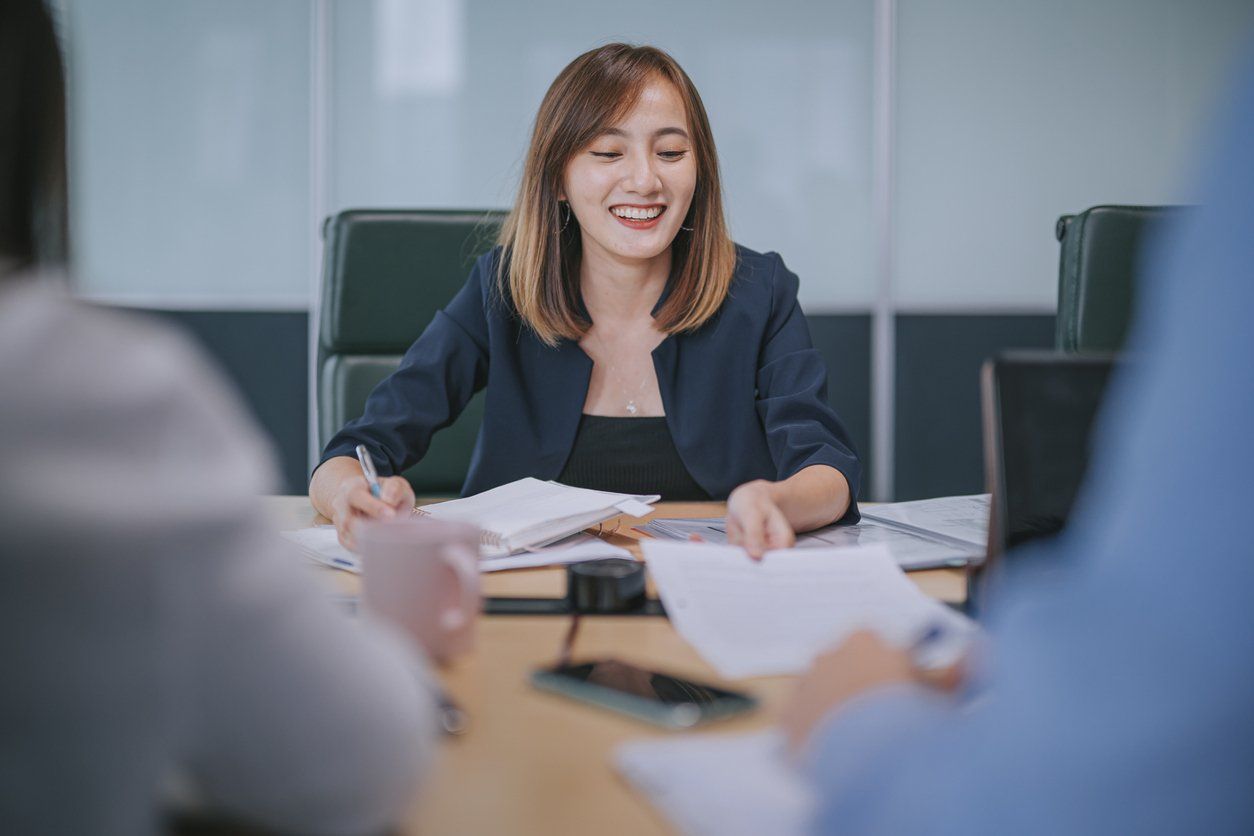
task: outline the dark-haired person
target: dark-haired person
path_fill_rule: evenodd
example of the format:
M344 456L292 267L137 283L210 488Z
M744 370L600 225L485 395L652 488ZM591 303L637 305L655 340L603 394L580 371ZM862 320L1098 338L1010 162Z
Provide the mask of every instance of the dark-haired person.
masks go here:
M415 499L407 482L396 474L422 459L433 432L454 420L477 389L487 386L483 427L463 491L469 495L528 475L601 490L661 494L665 500L727 499L729 539L753 552L792 545L794 534L839 520L856 521L860 465L840 420L826 402L826 368L813 346L797 298L798 279L775 253L760 254L733 244L725 226L715 145L703 105L690 79L672 58L658 49L612 44L579 55L554 81L539 108L515 205L501 231L499 247L479 260L464 287L407 352L399 369L372 392L363 415L330 440L310 484L311 499L350 547L358 520L404 512ZM353 454L356 444L365 444L387 478L381 498L371 497Z
M283 832L317 834L377 833L407 811L424 762L434 750L434 706L421 681L423 659L400 633L348 618L277 543L256 499L272 485L271 455L231 392L183 337L137 318L108 314L71 301L49 259L65 252L64 88L58 46L42 0L1 0L0 10L0 506L0 834L146 834L160 831L167 785L191 788L202 806Z

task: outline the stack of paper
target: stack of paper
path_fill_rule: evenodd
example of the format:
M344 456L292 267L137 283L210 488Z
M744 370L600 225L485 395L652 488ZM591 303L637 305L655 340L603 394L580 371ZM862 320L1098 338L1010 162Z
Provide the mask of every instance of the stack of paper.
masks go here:
M834 525L798 536L796 548L847 547L873 545L886 546L901 569L912 570L963 565L981 560L985 556L990 498L986 494L877 505L863 511L862 522L854 525ZM687 541L695 534L708 543L722 544L727 542L724 518L678 519L655 519L640 527L644 532L660 538Z
M752 561L741 548L647 540L643 545L646 562L671 621L682 636L726 678L804 672L818 653L836 644L858 628L871 628L896 645L907 647L934 626L949 632L970 632L971 622L924 594L906 578L883 546L768 551L761 561Z
M959 548L966 547L983 553L987 546L990 509L990 494L978 494L876 505L863 512L864 519L937 540L950 542Z
M575 563L614 557L632 559L630 551L612 545L597 537L585 534L577 534L548 547L524 552L520 554L481 558L479 562L480 572L487 573L505 570ZM360 574L360 558L340 544L334 527L329 525L280 532L283 537L296 545L306 557L332 567Z
M598 537L584 533L578 533L551 545L510 555L482 556L479 563L481 571L485 573L511 569L530 568L584 562L609 558L635 559L630 551L613 545Z
M639 517L652 513L651 504L659 499L659 495L631 495L576 488L532 478L525 478L470 497L417 508L417 513L438 519L451 520L472 524L483 531L483 555L502 556L546 545L621 514Z
M660 811L679 832L693 836L793 836L805 833L816 802L806 782L787 759L782 735L775 731L733 736L701 734L633 742L619 746L614 755L617 770Z

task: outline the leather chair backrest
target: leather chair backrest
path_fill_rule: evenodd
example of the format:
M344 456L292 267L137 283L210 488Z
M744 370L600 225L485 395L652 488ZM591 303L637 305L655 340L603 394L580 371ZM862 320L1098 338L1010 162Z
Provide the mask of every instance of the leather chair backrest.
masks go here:
M363 414L365 401L376 384L398 367L401 357L438 311L447 304L464 283L475 258L493 247L504 212L461 210L347 210L327 219L323 226L324 250L318 354L318 434L321 447L346 423ZM457 495L461 491L482 418L482 393L478 394L455 423L436 433L424 459L405 474L419 495Z
M1060 350L1073 353L1118 352L1124 344L1133 308L1142 241L1159 224L1184 210L1175 206L1124 206L1104 205L1094 207L1075 215L1063 215L1057 222L1056 235L1061 244L1055 347Z

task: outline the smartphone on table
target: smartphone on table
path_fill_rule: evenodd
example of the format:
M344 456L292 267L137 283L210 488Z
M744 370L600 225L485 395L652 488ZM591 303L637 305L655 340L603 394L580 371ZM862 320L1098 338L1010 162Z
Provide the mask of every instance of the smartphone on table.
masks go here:
M747 712L756 707L757 701L751 696L726 689L640 668L614 658L543 668L532 673L532 682L536 687L632 716L667 728L681 729Z

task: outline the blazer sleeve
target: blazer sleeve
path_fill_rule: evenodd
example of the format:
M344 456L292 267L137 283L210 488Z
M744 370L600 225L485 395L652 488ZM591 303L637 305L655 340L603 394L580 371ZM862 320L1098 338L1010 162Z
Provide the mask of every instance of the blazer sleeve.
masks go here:
M488 370L489 334L486 309L490 303L495 261L491 252L478 259L463 287L445 308L438 311L423 333L408 349L396 371L380 382L368 397L363 415L345 425L328 443L318 464L337 456L354 456L357 444L364 444L371 454L381 475L396 475L420 461L428 449L432 434L454 422L476 391L486 386Z
M770 283L771 311L756 370L757 408L777 471L777 480L785 480L807 466L819 464L831 466L840 472L848 482L851 498L850 507L839 522L854 523L860 519L856 501L860 489L861 467L857 454L842 421L827 401L827 370L822 357L812 344L807 324L797 299L798 277L786 268L778 254L772 254L774 269Z

